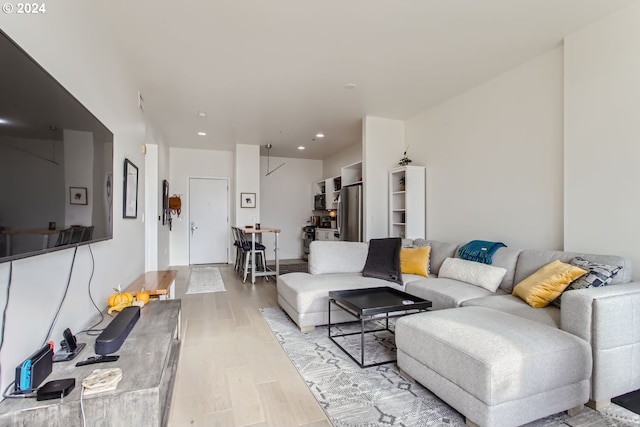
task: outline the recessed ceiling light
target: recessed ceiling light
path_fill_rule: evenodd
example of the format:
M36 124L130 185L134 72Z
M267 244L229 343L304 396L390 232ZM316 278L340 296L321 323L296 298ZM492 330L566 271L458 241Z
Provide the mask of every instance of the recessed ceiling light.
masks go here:
M326 136L322 133L317 133L316 136L318 138L323 138Z
M352 90L356 88L358 86L354 83L349 83L345 84L345 89L350 90Z
M306 148L303 146L298 146L298 148L297 146L298 150L303 150Z
M200 117L206 117L207 115L207 113L203 111L200 111L196 114Z
M205 132L198 132L198 135L201 136L205 136L208 134Z

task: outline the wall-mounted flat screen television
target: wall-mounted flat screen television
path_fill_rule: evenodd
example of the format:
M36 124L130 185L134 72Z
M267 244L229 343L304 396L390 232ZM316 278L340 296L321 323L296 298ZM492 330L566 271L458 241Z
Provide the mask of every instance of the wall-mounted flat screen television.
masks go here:
M2 61L0 68L0 263L74 245L112 238L113 222L113 134L71 94L4 33L0 30L0 57Z

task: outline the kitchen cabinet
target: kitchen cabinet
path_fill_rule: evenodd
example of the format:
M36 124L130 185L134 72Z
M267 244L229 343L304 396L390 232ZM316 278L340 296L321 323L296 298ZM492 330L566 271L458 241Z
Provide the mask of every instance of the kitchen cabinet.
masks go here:
M325 206L323 210L334 210L338 208L338 197L343 186L361 183L363 174L362 167L362 162L357 162L341 168L341 175L332 177L313 183L314 192L314 196L323 195L325 196Z
M335 236L338 230L333 228L316 228L315 233L316 233L315 240L328 241L340 240L339 239L339 238Z
M397 237L413 239L420 238L426 238L426 168L422 166L404 166L390 170L388 174L389 201L388 228L389 237Z
M359 162L346 166L341 169L342 184L343 186L355 184L362 182L362 162Z
M342 185L342 181L340 176L335 177L331 177L326 180L326 210L337 209L338 203L338 199Z
M341 176L336 176L315 183L314 210L329 210L337 208L338 198L342 185L341 180L342 182ZM317 209L316 206L317 196L324 196L324 207L321 209Z

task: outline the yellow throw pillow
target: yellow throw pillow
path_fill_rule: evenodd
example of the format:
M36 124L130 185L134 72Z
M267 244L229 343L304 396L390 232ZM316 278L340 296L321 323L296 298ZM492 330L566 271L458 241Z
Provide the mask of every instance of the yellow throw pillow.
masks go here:
M556 260L542 267L533 274L523 280L514 287L512 294L521 298L531 306L535 308L540 308L546 306L560 295L571 282L587 273L587 271L575 266Z
M412 274L421 275L428 278L428 273L429 259L431 247L429 246L423 246L425 247L401 248L400 256L401 270L403 274Z

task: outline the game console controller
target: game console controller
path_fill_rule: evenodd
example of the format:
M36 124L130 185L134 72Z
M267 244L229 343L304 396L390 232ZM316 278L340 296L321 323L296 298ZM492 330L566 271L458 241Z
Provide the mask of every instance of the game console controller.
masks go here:
M31 388L31 367L32 363L30 359L24 361L21 367L20 374L20 383L19 383L21 391L27 390Z

